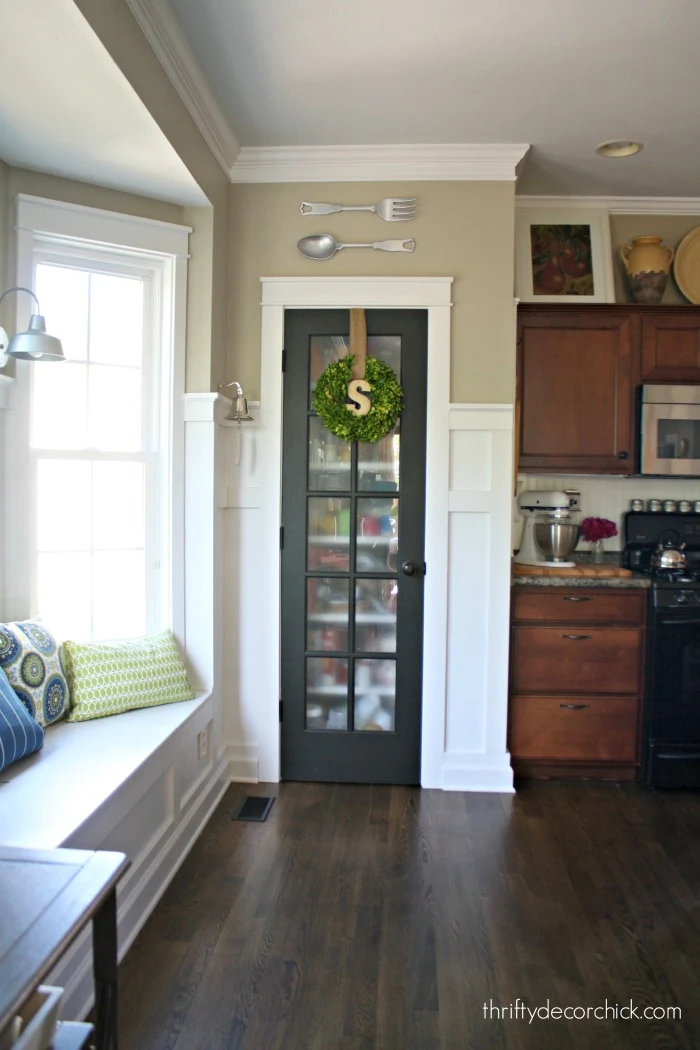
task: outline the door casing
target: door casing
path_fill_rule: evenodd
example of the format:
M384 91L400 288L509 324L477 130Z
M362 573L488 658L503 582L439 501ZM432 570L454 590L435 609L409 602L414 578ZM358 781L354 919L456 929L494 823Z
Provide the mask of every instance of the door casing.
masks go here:
M261 506L261 535L264 550L278 552L261 566L256 604L266 626L269 658L260 669L257 729L260 781L278 782L280 775L280 735L278 705L280 692L280 583L279 530L281 519L282 438L282 360L285 309L303 308L324 309L377 308L426 309L428 316L428 333L425 544L427 568L424 595L421 786L441 789L445 733L448 571L450 350L452 278L262 278L261 400L261 475L267 480Z

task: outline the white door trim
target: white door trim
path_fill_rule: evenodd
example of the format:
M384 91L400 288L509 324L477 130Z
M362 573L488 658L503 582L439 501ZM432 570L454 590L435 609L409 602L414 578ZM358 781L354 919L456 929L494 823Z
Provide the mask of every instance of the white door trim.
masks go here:
M427 309L428 319L427 430L426 455L426 574L424 598L423 684L421 782L423 787L442 788L445 739L448 580L450 321L452 278L300 278L262 277L261 406L261 473L265 481L260 510L261 551L279 551L279 530L281 519L282 440L282 384L281 361L284 333L284 311L288 308L396 308ZM280 775L280 734L277 708L280 691L280 554L262 559L258 569L258 592L256 602L260 630L265 632L265 659L259 667L257 724L260 780L277 782Z

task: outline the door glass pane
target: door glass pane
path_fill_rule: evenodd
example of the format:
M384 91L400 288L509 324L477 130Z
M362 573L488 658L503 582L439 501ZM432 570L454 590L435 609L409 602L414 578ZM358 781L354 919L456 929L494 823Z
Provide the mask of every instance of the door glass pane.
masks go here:
M329 365L345 356L349 351L349 338L344 336L311 336L310 341L309 366L310 389L309 394L309 407L311 407L311 400L316 383L320 375Z
M398 499L357 498L356 536L356 570L363 572L396 572L398 551Z
M400 381L401 374L401 338L398 334L389 336L368 336L368 355L382 361L391 367Z
M313 651L342 651L348 648L348 624L349 582L348 578L329 578L311 578L307 580L307 649Z
M312 490L350 490L351 454L350 446L325 428L318 417L312 415L309 420L308 487Z
M391 432L375 443L358 443L357 480L357 488L361 491L372 491L395 492L399 486L400 444L399 426L397 425Z
M356 730L395 731L395 705L396 665L395 660L355 660L355 671L354 724Z
M306 727L333 730L347 730L348 674L348 658L316 657L308 657L307 662L306 715Z
M308 505L307 569L312 570L325 569L333 571L349 571L349 544L350 500L330 497L309 497Z
M396 653L396 615L398 591L398 580L394 579L357 579L355 590L355 651L360 652L377 652Z

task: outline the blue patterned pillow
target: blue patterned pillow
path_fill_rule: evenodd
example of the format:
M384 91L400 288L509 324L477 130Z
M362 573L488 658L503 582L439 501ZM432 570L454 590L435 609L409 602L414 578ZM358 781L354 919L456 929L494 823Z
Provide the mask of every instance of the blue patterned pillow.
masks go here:
M31 621L0 624L0 666L4 671L14 691L27 710L41 726L46 726L60 719L69 710L69 692L59 648L51 633L41 624Z
M14 692L2 668L0 668L0 772L11 764L41 748L44 741L44 730L29 714Z

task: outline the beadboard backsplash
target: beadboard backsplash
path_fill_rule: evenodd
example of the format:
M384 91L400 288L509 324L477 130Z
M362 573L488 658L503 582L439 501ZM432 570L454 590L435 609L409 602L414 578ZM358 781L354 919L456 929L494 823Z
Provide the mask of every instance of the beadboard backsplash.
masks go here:
M670 479L624 478L605 476L566 476L518 475L518 494L524 490L556 490L575 489L580 491L581 517L602 517L614 521L618 529L618 536L604 540L605 550L614 551L621 550L624 545L622 534L622 521L624 513L629 509L631 500L637 498L644 500L645 508L649 499L700 500L700 479ZM522 524L518 509L517 500L514 500L514 518L513 541L514 550L519 547ZM577 549L586 551L590 545L581 539Z

